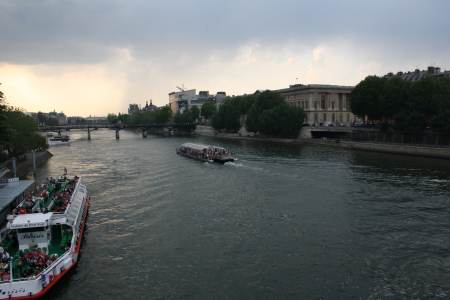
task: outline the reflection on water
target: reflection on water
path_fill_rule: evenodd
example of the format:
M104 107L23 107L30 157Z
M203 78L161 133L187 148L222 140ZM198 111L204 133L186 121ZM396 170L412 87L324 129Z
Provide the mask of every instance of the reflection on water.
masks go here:
M450 298L450 163L445 161L318 147L281 145L196 138L198 142L219 144L233 150L239 161L222 165L200 163L175 155L175 146L192 139L151 137L144 139L138 134L122 131L120 141L114 140L114 131L100 130L92 133L93 141L87 141L84 133L72 131L73 144L51 149L55 155L38 175L42 177L60 174L64 167L82 176L94 198L79 267L70 278L51 293L51 298L77 299L88 298L109 299L190 298L247 299L274 298L311 299Z

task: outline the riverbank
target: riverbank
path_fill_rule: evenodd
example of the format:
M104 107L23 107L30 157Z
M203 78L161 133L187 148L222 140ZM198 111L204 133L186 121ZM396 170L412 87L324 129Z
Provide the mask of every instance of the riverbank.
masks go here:
M422 146L399 144L390 144L384 143L364 142L346 141L330 139L315 139L299 138L295 139L273 138L263 137L241 136L238 134L220 133L216 133L215 130L207 126L198 126L195 132L197 135L214 137L219 138L237 140L265 142L286 144L311 145L345 148L347 149L367 151L386 153L404 155L437 158L450 160L450 147L438 147Z
M16 173L17 177L24 178L28 176L33 170L33 166L32 153L28 153L24 155L23 160L18 160L16 163ZM38 168L46 163L53 155L52 153L47 150L45 151L35 153L36 157L36 167ZM4 173L3 177L9 177L13 176L12 165L12 161L7 161L6 165L10 171Z

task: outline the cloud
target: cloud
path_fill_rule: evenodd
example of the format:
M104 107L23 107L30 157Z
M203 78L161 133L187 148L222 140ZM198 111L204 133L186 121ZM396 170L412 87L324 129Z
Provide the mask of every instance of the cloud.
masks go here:
M46 0L36 1L0 1L0 81L10 100L31 110L38 107L86 114L94 110L100 114L120 108L123 112L130 101L143 103L151 97L160 105L167 102L167 93L182 83L189 87L237 94L263 88L282 88L300 78L301 82L355 84L369 73L383 74L383 72L421 68L434 63L446 68L450 67L448 29L450 24L447 14L450 9L450 2L445 0L424 1L420 0L381 0L377 1L343 0L306 1L302 0L169 0L163 1L129 0ZM91 105L83 104L83 108L70 106L81 97L77 90L87 90Z

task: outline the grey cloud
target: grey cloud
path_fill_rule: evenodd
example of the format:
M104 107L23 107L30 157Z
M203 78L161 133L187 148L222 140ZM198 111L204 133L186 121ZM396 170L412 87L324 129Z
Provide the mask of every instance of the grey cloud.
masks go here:
M294 40L309 46L335 38L348 39L365 46L372 45L379 47L389 54L401 55L406 49L422 53L428 51L436 56L449 48L448 31L450 20L446 15L450 9L450 2L445 0L425 1L418 0L376 1L346 0L342 1L256 0L182 0L152 1L134 0L126 1L112 0L71 1L49 0L38 1L16 0L5 0L0 3L0 61L19 63L52 63L67 62L86 63L101 62L116 48L130 48L137 57L160 59L175 57L180 53L191 53L199 59L214 49L231 49L250 41L258 41L268 44L279 44Z

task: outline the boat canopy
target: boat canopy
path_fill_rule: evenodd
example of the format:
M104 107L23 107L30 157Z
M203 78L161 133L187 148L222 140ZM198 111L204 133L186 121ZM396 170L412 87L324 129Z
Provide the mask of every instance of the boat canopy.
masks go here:
M76 221L83 203L84 197L86 196L87 192L86 188L83 184L78 184L74 193L73 199L71 200L70 204L66 210L65 214L67 218L67 223L70 225L74 225ZM77 192L77 189L79 189L79 192Z
M198 144L192 143L185 143L180 146L181 147L190 148L195 150L202 151L205 149L216 149L225 150L225 148L217 146L209 145Z
M210 146L199 144L189 143L185 143L181 145L181 147L195 149L193 150L203 151L204 149L208 149Z
M53 213L49 212L51 213L42 213L24 214L15 216L13 220L11 221L10 225L10 229L34 228L39 227L43 227L47 225L48 225L49 221L53 214Z

